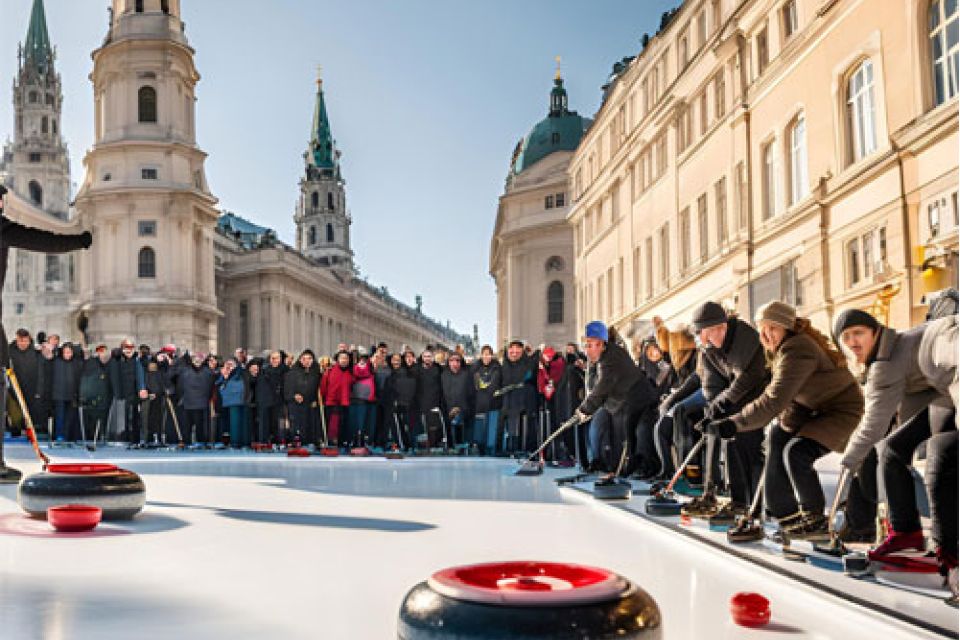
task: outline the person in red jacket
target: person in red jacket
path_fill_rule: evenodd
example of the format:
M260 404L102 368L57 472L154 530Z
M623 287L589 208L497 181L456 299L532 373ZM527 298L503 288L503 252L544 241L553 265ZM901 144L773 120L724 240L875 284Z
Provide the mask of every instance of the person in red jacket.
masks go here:
M346 413L350 405L350 392L353 381L353 376L350 355L345 351L339 351L336 356L336 364L328 370L321 380L320 389L327 417L328 433L328 438L331 443L341 443L346 444L348 440L348 434L340 434L340 424L346 424Z
M540 405L544 410L543 415L545 438L553 431L556 423L557 410L555 395L566 366L565 359L557 354L554 348L546 347L542 352L537 375L537 385ZM552 454L555 448L551 447L548 453Z

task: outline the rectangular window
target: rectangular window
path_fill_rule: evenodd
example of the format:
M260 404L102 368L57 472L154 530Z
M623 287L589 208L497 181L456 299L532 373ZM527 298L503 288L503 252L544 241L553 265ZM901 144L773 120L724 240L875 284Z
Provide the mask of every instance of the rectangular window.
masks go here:
M726 178L722 177L714 186L717 223L717 231L718 245L722 247L728 242L727 197L726 192Z
M613 223L620 219L620 183L617 181L611 193L611 222Z
M804 198L808 194L807 156L805 126L805 118L802 113L797 119L790 131L790 137L791 151L790 155L791 193L791 204L795 204Z
M960 39L958 29L960 22L960 14L957 0L936 0L928 3L928 19L927 26L930 45L930 60L932 64L934 91L934 104L939 105L956 96L960 87Z
M708 219L707 193L700 195L697 202L698 212L698 230L700 254L700 262L705 263L709 256Z
M29 156L29 162L32 163L40 163L42 160L42 154L40 153L30 153Z
M781 9L782 22L783 28L783 37L784 41L790 39L796 32L798 28L798 24L796 4L795 0L788 0Z
M722 68L715 76L714 82L715 98L715 117L718 119L722 118L725 114L726 101L725 90L725 72Z
M863 268L862 272L865 279L869 278L873 275L874 269L874 257L875 235L875 231L871 230L862 236L861 250L863 259Z
M802 287L799 277L799 272L795 260L791 260L785 264L766 273L754 279L750 284L751 316L755 316L758 309L766 303L777 300L799 308L803 304Z
M143 180L158 180L158 170L155 168L141 168L141 176Z
M690 208L686 207L679 213L679 225L680 273L684 274L691 264L691 231Z
M855 162L875 151L877 147L875 124L875 109L873 88L874 82L873 66L871 60L865 60L849 79L847 99L847 118L850 162Z
M740 230L746 229L748 225L749 204L748 199L749 195L747 187L745 166L743 162L739 162L736 167L736 207L738 222L738 226Z
M758 70L758 75L764 72L769 63L768 36L766 26L756 35L757 66Z
M633 305L638 306L640 299L640 292L641 288L640 283L640 261L641 257L640 252L640 247L638 246L634 248L633 255L632 274L633 296Z
M665 223L660 229L660 245L659 250L660 266L660 282L661 288L665 290L669 288L670 277L669 258L669 223Z
M555 194L555 198L554 203L557 208L561 208L565 206L565 193L562 192Z
M708 96L706 89L700 94L699 102L700 122L700 132L701 136L706 135L709 125Z
M554 196L552 195L547 195L546 197L545 195L545 200L544 205L545 209L552 209L554 206Z
M678 118L678 148L680 152L685 151L691 142L691 131L692 127L691 118L691 109L689 105L685 105L681 107Z
M601 275L598 280L597 287L597 291L596 312L602 321L603 320L604 306L604 298L605 276Z
M143 237L156 237L157 228L156 221L150 220L146 221L142 220L138 222L138 236Z
M856 285L860 282L860 259L859 238L855 238L847 242L846 248L847 282L848 287Z
M678 43L678 72L681 72L687 65L689 61L688 37L685 31L680 37Z
M622 314L626 305L626 298L625 294L626 288L625 278L624 261L623 257L620 257L618 261L618 272L617 276L618 280L618 302L617 307L619 314Z
M648 236L645 241L645 299L650 299L653 295L653 279L654 275L653 262L653 238Z
M774 149L774 143L770 142L762 148L762 154L763 163L762 167L763 207L762 212L763 220L765 221L773 217L776 212L776 173Z
M658 178L662 176L666 173L668 161L667 150L667 135L664 131L657 139L656 144L657 170L657 176Z
M707 36L707 16L705 10L701 10L697 17L698 42L698 46L702 47L706 44Z

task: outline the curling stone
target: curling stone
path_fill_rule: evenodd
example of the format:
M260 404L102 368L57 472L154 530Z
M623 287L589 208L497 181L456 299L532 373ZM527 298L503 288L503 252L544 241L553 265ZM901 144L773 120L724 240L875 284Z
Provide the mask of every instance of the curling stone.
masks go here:
M286 453L288 457L310 457L310 451L303 447L292 447L288 448Z
M108 464L83 464L65 463L61 464L50 464L45 471L26 477L18 487L18 502L23 510L35 518L45 518L49 508L56 505L83 504L101 508L103 520L130 519L141 511L145 503L145 485L136 473Z
M351 448L349 452L351 456L360 457L366 457L371 455L371 452L369 448L365 446Z
M595 499L604 500L626 500L631 498L632 494L632 485L629 480L614 477L608 479L606 478L595 481L593 487L593 495Z
M22 478L22 472L17 469L10 467L0 465L0 485L5 484L18 484Z
M440 571L408 592L400 608L397 637L404 640L448 639L469 640L528 640L539 639L568 640L587 638L601 640L662 638L662 623L659 608L650 595L623 577L604 569L564 563L515 561L456 567Z
M543 474L544 464L542 460L533 460L527 459L522 462L515 472L515 475L522 476L534 476Z
M681 514L682 505L674 496L664 492L653 496L646 501L645 506L645 510L647 514L657 516L677 516Z
M754 628L764 626L770 621L771 613L769 600L758 593L739 592L730 599L730 608L731 616L738 625Z
M320 455L326 457L337 457L340 455L340 451L337 447L333 446L323 446L320 450Z

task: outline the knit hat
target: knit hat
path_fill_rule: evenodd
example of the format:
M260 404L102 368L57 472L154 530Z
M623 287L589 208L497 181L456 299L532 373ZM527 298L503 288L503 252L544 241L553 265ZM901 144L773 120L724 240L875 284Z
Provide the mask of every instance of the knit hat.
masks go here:
M606 325L600 321L592 321L585 326L585 337L599 339L606 343L609 339L609 333Z
M693 332L698 333L705 328L725 323L728 318L727 313L719 303L709 301L704 303L695 310L691 322L691 328Z
M791 305L778 301L772 301L762 306L761 306L756 315L756 322L759 323L764 321L774 323L788 330L792 330L796 322L796 311Z
M841 341L840 338L843 332L847 329L854 326L864 326L876 331L880 326L876 319L870 314L859 309L847 309L839 314L835 320L834 329L834 339L838 345Z

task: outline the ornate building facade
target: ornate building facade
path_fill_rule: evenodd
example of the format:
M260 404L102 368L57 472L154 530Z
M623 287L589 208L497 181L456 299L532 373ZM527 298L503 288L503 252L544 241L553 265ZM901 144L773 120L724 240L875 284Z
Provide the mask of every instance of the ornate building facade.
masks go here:
M94 144L83 160L87 172L75 202L75 215L68 224L69 170L58 126L61 98L41 0L35 0L20 72L15 83L16 131L13 143L4 150L3 179L14 187L6 203L7 215L30 225L69 233L79 225L94 232L94 246L77 257L76 292L64 289L63 305L41 318L13 315L7 326L60 332L64 339L117 344L126 336L151 345L171 343L193 350L230 353L239 345L256 352L280 347L292 352L308 347L331 353L340 342L363 345L385 340L391 347L468 344L471 340L392 297L384 287L374 287L358 276L351 247L345 188L320 82L295 216L297 248L278 242L276 232L219 210L204 175L205 152L195 142L195 87L200 78L181 18L179 0L112 0L111 24L102 46L93 52ZM6 289L5 312L17 313L20 292L16 281ZM46 287L36 295L56 299Z
M751 320L759 305L775 298L792 303L825 330L839 311L850 306L872 309L896 327L910 326L924 318L924 294L957 281L958 57L956 4L939 0L688 0L669 16L637 57L616 66L595 122L570 161L569 179L574 200L567 217L575 232L577 314L580 323L599 318L626 330L654 316L685 322L698 303L713 298Z
M490 252L489 272L495 281L497 293L497 340L500 346L514 337L536 344L560 345L576 338L576 317L573 308L573 231L566 221L569 205L567 166L590 121L568 108L568 97L558 68L551 93L549 113L516 146L511 162L504 193L500 198Z
M0 180L19 198L59 221L68 220L71 191L69 157L60 127L62 106L61 79L55 68L55 53L50 40L42 0L34 0L26 38L18 53L18 72L13 84L14 125L13 138L0 152ZM26 327L41 328L50 333L69 333L69 304L74 285L74 256L46 255L13 249L9 255L9 266L4 287L4 324L9 328Z

